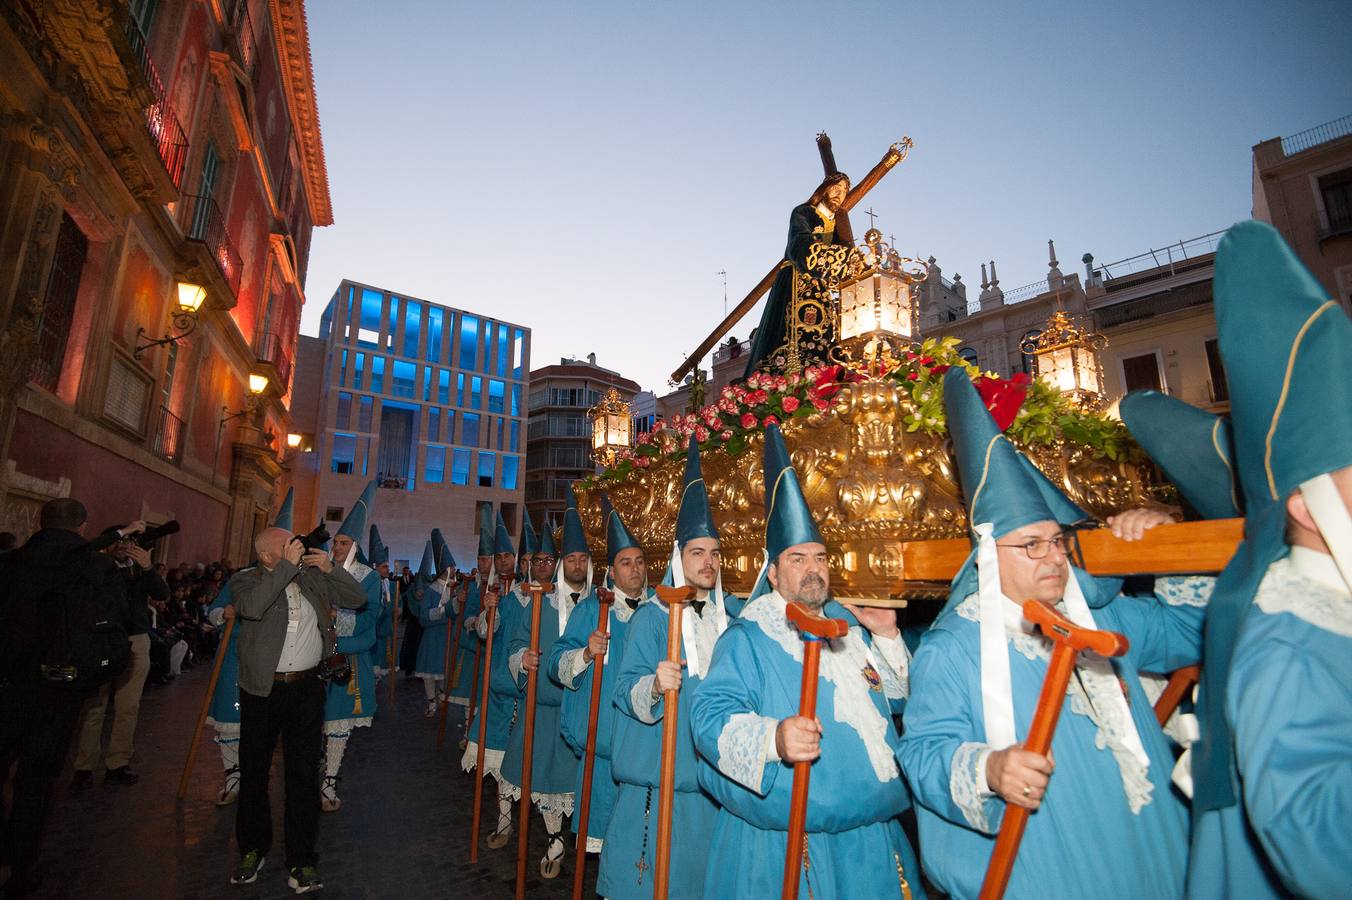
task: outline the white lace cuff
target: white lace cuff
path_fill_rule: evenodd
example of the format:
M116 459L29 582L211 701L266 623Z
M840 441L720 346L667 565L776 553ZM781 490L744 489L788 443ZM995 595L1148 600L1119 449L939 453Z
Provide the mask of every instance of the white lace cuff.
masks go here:
M655 673L640 677L630 691L630 704L637 719L647 724L653 724L660 720L662 699L652 697L653 686L655 682Z
M509 670L515 680L520 681L523 671L522 665L525 648L513 654L509 657L508 664Z
M960 745L954 753L950 770L950 791L953 801L971 827L984 833L991 834L996 831L988 806L995 795L990 791L985 772L987 760L993 749L983 743L965 742Z
M767 743L773 749L774 734L779 722L772 718L753 713L738 713L731 715L718 736L718 768L726 776L763 797L762 785L766 765L771 761L767 754Z
M446 610L444 606L439 604L428 611L428 619L432 621L443 621L446 617Z
M896 636L889 638L873 637L872 644L885 666L891 669L891 673L882 672L884 692L888 698L909 698L909 671L910 653L899 631Z
M1205 607L1208 603L1217 578L1211 576L1170 576L1155 578L1155 594L1167 604L1173 606L1182 606Z
M211 610L208 614L208 619L211 624L219 628L223 626L225 620L224 613L224 607Z
M585 658L585 648L576 648L561 654L558 666L558 677L564 687L571 690L576 688L576 678L585 671L591 665Z

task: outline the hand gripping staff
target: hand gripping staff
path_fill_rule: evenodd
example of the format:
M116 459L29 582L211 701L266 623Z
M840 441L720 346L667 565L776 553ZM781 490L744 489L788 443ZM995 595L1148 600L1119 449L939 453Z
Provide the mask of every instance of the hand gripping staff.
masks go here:
M528 832L530 819L534 732L539 670L538 666L527 674L521 783L519 840L517 858L517 874L515 892L516 900L524 900L528 854ZM539 650L541 614L544 594L553 592L555 585L532 582L527 586L532 598L531 625L529 651L533 654L538 654Z
M397 578L394 582L393 597L391 605L391 624L392 628L388 664L389 692L389 700L393 705L395 695L396 683L396 675L399 659L398 615L400 604L400 589L401 583Z
M439 719L436 745L439 749L444 742L450 693L456 685L452 670L452 660L458 660L458 646L463 626L467 604L466 597L468 585L467 576L457 570L453 583L448 584L448 590L458 590L460 594L460 609L454 620L447 616L447 639L444 653L443 676L445 686L440 699L439 708ZM458 664L454 674L458 676Z
M787 606L787 618L797 629L804 643L804 653L799 712L800 717L815 719L820 655L822 642L848 634L848 625L844 620L816 617L798 603L789 602ZM806 838L805 830L807 801L812 762L795 762L788 829L788 838L782 894L782 900L796 900Z
M485 757L485 744L487 732L488 694L491 680L488 674L491 669L496 607L486 609L486 622L487 636L484 643L484 673L479 701L479 722L475 777L475 788L470 855L470 862L477 862L480 824L481 820ZM510 593L512 576L500 576L499 584L500 598Z
M670 866L670 851L676 758L677 752L679 690L664 693L663 736L659 792L659 808L655 863L654 900L667 900ZM680 665L682 644L681 633L683 605L694 597L694 588L659 585L654 588L659 601L668 604L669 630L667 660Z
M473 721L477 707L484 640L475 641L475 650L473 678L471 691L468 700L468 712L465 725L468 729L468 723ZM469 576L469 580L475 580L478 576L477 569L472 569ZM479 614L483 614L482 604ZM482 603L482 589L480 595Z
M228 619L219 644L210 678L197 719L184 769L181 776L177 797L182 800L186 795L188 783L194 765L203 725L208 714L228 646L235 624L235 618Z
M1077 654L1086 649L1105 657L1122 656L1129 647L1126 637L1115 632L1082 628L1060 614L1048 603L1033 600L1023 603L1023 617L1038 627L1054 644L1048 669L1025 743L1025 750L1045 756L1049 751ZM1022 807L1007 805L985 878L979 896L980 900L1000 900L1006 888L1029 815L1029 810Z
M585 751L584 755L582 791L574 823L577 839L573 888L573 900L582 900L584 891L587 839L596 750L595 745L597 736L601 697L602 678L605 660L604 656L594 658ZM615 598L613 592L599 586L596 590L600 606L598 630L608 634L609 612Z

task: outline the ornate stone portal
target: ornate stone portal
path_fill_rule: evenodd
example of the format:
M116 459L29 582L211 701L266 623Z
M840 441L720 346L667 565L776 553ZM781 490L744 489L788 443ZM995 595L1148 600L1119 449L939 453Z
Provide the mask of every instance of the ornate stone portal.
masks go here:
M918 431L907 432L903 419L916 410L910 395L894 381L883 378L844 385L825 411L786 422L782 430L807 499L830 551L834 594L902 606L908 598L936 596L943 586L906 582L902 544L907 541L966 537L967 521L951 449L945 436ZM720 449L704 452L701 461L713 513L721 533L725 588L739 593L750 590L763 559L764 512L761 435L755 433L737 456ZM1096 457L1091 449L1060 439L1051 443L1021 447L1052 481L1094 516L1101 517L1131 506L1158 505L1147 464ZM671 553L676 510L680 500L684 462L679 434L664 430L655 436L664 454L648 468L633 469L627 477L604 488L645 551L654 582L661 578ZM600 509L600 487L577 487L578 505L596 555L602 555L604 537Z

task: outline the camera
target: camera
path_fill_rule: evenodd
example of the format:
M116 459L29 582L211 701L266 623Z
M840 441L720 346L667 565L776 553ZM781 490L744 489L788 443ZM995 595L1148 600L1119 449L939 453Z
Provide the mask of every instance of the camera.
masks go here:
M300 541L303 547L308 551L319 550L323 550L326 543L330 540L331 536L324 523L321 522L316 528L309 533L304 535L296 535L295 539Z
M174 534L180 531L180 523L176 520L171 520L160 525L148 528L141 533L131 536L141 548L148 550L159 540L169 535Z

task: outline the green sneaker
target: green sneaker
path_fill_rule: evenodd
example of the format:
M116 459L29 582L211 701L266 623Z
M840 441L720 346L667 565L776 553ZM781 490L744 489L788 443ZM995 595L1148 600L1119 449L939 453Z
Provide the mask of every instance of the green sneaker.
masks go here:
M230 883L235 884L251 884L255 882L265 861L265 856L257 851L249 851L243 855L235 874L231 876Z
M322 889L323 885L316 868L311 866L293 867L289 870L288 886L297 894L305 893Z

